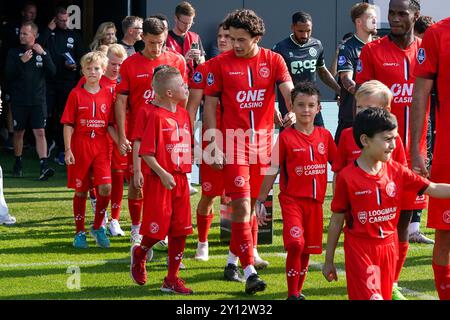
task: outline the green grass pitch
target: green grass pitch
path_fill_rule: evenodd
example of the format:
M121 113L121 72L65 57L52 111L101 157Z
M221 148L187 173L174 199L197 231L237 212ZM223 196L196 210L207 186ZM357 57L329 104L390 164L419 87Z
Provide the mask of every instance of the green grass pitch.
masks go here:
M24 162L24 178L11 178L13 157L1 149L0 163L3 169L5 195L11 214L17 218L17 224L9 227L0 226L0 299L149 299L186 300L190 299L209 300L229 299L246 300L282 300L288 297L285 274L285 254L282 243L282 224L278 201L274 201L275 209L275 224L273 245L259 245L260 255L271 263L268 269L260 271L260 275L267 283L267 290L252 296L245 295L243 284L223 281L223 270L228 249L219 239L219 213L217 199L215 205L215 216L209 237L210 245L210 259L207 263L193 260L196 248L195 209L199 198L198 194L191 198L193 216L194 234L188 238L184 259L187 270L180 270L180 275L194 291L195 295L184 297L163 293L159 290L166 272L165 254L156 251L154 261L147 264L148 282L144 287L133 283L129 275L130 257L129 253L130 245L129 237L130 223L125 192L121 220L121 224L126 233L125 237L111 238L111 247L107 249L97 248L92 237L88 236L89 250L76 250L71 246L75 231L72 212L73 192L65 187L66 181L65 168L52 164L57 170L55 176L47 182L36 181L39 166L33 149L26 151ZM412 244L399 283L408 299L437 299L431 263L433 245ZM303 291L309 300L347 300L344 272L339 273L339 282L328 283L322 276L320 269L324 259L324 254L311 256L310 268ZM330 213L331 193L329 192L324 205L324 248ZM340 241L336 256L337 268L344 270L342 242ZM88 229L93 221L93 215L88 202L86 224ZM433 230L425 228L426 212L422 220L422 230L430 237L434 237ZM72 274L71 270L80 270L79 279Z

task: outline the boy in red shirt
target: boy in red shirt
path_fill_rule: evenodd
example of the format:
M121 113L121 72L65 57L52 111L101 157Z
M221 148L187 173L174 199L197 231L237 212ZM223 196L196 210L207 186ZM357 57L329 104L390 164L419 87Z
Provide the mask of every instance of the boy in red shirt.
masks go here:
M85 55L81 60L82 71L86 79L86 83L81 87L75 87L69 95L61 121L64 127L65 160L68 172L68 187L75 189L73 205L76 228L77 232L73 244L77 248L88 248L86 239L84 222L86 207L86 199L90 181L90 174L92 173L94 186L98 187L98 192L94 224L90 231L91 235L95 238L97 245L104 248L109 248L110 242L106 235L106 230L102 223L110 200L111 186L111 165L109 153L110 144L108 138L108 130L113 137L117 137L112 126L113 114L112 110L113 100L113 95L110 88L100 86L100 80L106 68L108 60L102 52L92 52Z
M308 268L310 254L322 254L323 214L322 206L324 201L327 185L327 162L332 162L336 153L336 147L331 133L323 127L314 126L314 120L320 109L320 92L311 82L299 82L291 92L292 110L296 116L296 122L293 126L286 129L280 134L277 145L278 149L272 152L271 172L265 176L255 207L259 225L265 224L265 208L264 203L280 169L280 192L279 197L283 220L283 235L284 247L287 252L286 267L288 290L288 300L302 300L306 299L301 293Z
M152 84L156 97L152 103L153 108L148 117L148 123L143 134L139 154L151 170L145 177L143 216L140 233L143 237L141 243L133 245L131 249L131 264L130 271L132 279L139 285L144 285L147 279L146 266L146 256L149 249L158 242L169 235L168 248L169 258L168 273L161 288L162 292L170 292L187 295L194 292L185 286L183 280L177 277L184 250L187 235L192 234L191 213L189 187L186 174L191 171L191 126L188 111L177 105L188 97L188 91L179 70L173 67L167 67L160 70L154 74Z
M362 299L371 300L391 299L397 258L396 232L402 200L405 192L414 192L418 194L426 194L438 198L450 198L450 185L433 183L419 176L403 165L391 159L392 152L395 148L395 140L398 135L396 117L384 109L370 107L356 115L353 129L355 140L362 151L358 159L340 171L337 177L335 192L331 206L332 214L329 227L325 263L322 270L323 274L328 281L337 280L337 272L334 263L334 255L344 221L346 222L344 243L345 263L348 295L350 300Z

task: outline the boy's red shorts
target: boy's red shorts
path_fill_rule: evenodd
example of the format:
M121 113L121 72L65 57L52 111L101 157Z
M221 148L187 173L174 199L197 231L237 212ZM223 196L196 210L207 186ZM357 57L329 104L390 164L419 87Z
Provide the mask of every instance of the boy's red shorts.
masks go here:
M111 169L114 170L119 170L126 171L128 168L128 156L126 155L121 155L119 150L116 144L112 142L112 148L111 165Z
M78 192L87 192L89 189L91 171L93 178L93 185L97 186L111 183L111 166L109 148L109 143L106 136L96 136L94 139L84 135L77 135L72 139L71 146L72 152L75 158L75 165L67 165L68 184L68 188L74 189Z
M344 244L346 277L347 281L347 289L349 300L391 300L397 259L397 247L395 239L395 234L385 239L368 239L350 236L345 234Z
M203 163L200 166L200 176L202 184L202 194L211 197L222 196L224 189L224 170L217 170L213 169L210 165Z
M312 199L292 197L284 194L280 194L279 199L283 220L283 238L285 250L289 247L289 245L296 242L300 244L304 244L304 248L303 253L308 254L322 254L323 218L323 204Z
M140 234L156 239L163 239L168 235L176 237L188 235L193 233L191 218L191 211L189 187L185 172L179 174L173 174L176 185L172 190L166 189L161 182L159 176L149 174L145 176L145 183L143 189L144 198L143 207L143 216L140 230Z

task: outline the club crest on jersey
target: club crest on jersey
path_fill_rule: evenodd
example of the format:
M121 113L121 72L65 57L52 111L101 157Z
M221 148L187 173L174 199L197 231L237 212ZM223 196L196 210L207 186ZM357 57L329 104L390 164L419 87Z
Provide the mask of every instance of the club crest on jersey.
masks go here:
M338 60L338 64L339 66L343 66L346 62L346 60L345 56L339 56Z
M303 173L303 167L301 166L299 166L295 168L295 173L299 176L301 176Z
M235 186L240 188L244 187L245 183L245 178L242 176L237 176L234 181Z
M389 197L395 197L396 195L397 188L395 183L391 181L386 186L386 192Z
M214 84L214 82L215 82L213 73L209 72L211 73L208 73L207 80L207 85L210 86Z
M102 113L106 113L107 109L107 108L106 104L102 104L100 108Z
M203 78L202 74L201 73L197 71L193 76L193 78L192 78L194 82L198 84L202 82Z
M44 61L43 60L41 55L37 55L36 57L36 61L40 62Z
M322 142L318 144L318 150L319 154L324 155L326 150L325 151L325 147L324 142L323 144Z
M309 51L309 53L311 57L316 57L318 52L317 51L315 48L310 48Z
M290 230L290 234L293 238L297 238L296 239L301 237L302 235L302 230L297 226L293 226Z
M67 42L71 44L75 43L74 42L74 39L72 37L68 37Z
M159 230L159 225L157 223L153 222L150 225L150 232L154 234L158 232Z
M363 69L362 61L360 60L358 60L357 65L356 71L359 73L361 73Z
M268 67L264 66L260 68L259 73L261 77L266 79L270 77L270 69Z
M426 53L424 48L420 48L417 55L417 59L420 65L421 64L426 60Z
M358 213L358 219L360 222L360 223L364 225L367 221L368 214L366 213L368 212L363 211Z
M447 224L450 224L450 210L448 210L444 212L443 215L443 222Z

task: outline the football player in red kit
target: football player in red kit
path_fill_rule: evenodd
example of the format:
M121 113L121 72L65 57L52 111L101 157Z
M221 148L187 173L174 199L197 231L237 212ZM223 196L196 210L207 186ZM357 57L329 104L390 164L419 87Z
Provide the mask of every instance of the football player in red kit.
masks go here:
M332 135L327 129L314 125L314 120L320 109L320 92L311 82L299 82L291 92L292 110L296 116L296 122L293 126L281 132L275 149L272 153L271 172L265 176L256 204L256 214L260 225L265 223L265 200L280 170L280 191L279 198L283 220L283 235L284 247L287 252L286 265L286 272L289 300L304 300L305 296L301 293L308 268L310 254L322 254L323 216L323 204L327 187L327 163L332 162L336 154L336 147Z
M434 85L436 85L438 94L438 108L436 108L436 136L431 173L431 180L450 183L450 154L448 145L450 129L450 92L448 88L450 81L450 48L448 44L450 40L450 18L446 18L432 26L427 30L423 39L422 45L417 54L418 65L414 71L416 78L413 100L413 107L411 115L411 157L413 170L427 177L428 175L424 159L420 151L421 134L423 130L426 116L428 101ZM450 200L430 199L427 226L435 229L435 242L432 263L436 287L440 299L450 301Z
M353 128L355 141L362 150L358 159L340 171L337 177L335 192L331 206L332 213L328 233L325 262L322 271L328 281L338 280L334 259L336 247L344 223L344 243L345 265L348 296L350 300L390 300L396 271L397 255L396 233L399 220L401 203L405 192L414 192L418 194L426 194L438 198L450 198L450 185L434 183L416 174L403 165L391 159L392 152L395 148L395 141L398 134L396 117L384 109L370 107L356 115Z
M230 13L224 21L224 28L229 30L233 49L218 56L214 59L207 77L207 85L205 89L205 127L211 138L209 147L212 159L204 159L216 169L223 169L226 194L231 198L232 216L230 250L240 260L246 281L246 292L250 294L265 290L266 283L259 278L254 266L253 244L254 242L252 229L257 230L257 220L251 216L265 172L269 166L274 126L275 84L279 87L290 110L289 94L293 86L286 64L280 55L264 48L260 48L258 44L265 32L264 23L252 10L242 9ZM216 128L216 115L219 98L223 109L221 129L226 137L226 142L222 147L221 134ZM289 126L295 117L291 112L285 116L285 125Z
M409 122L415 78L414 71L419 64L417 54L422 40L414 36L414 25L420 14L420 3L415 0L389 0L389 6L388 19L391 29L389 34L382 38L369 43L362 48L359 62L356 73L356 82L360 84L375 79L380 81L392 90L394 97L391 104L391 111L396 117L398 121L398 132L404 144L409 168L411 168L411 164L409 148L411 139ZM419 212L427 207L427 199L424 195L418 196L414 194L405 192L402 211L406 211L400 217L400 221L398 225L399 251L399 260L397 266L393 296L393 300L401 300L405 299L397 285L404 262L406 258L409 245L409 234L408 230L412 215L414 211ZM426 135L428 131L424 128L421 138L421 151L425 158L427 153Z
M97 200L94 224L90 231L99 246L105 248L109 247L110 243L106 235L106 229L101 225L110 200L111 186L111 162L109 154L110 145L107 131L114 132L112 125L113 117L113 95L110 89L100 86L100 80L106 68L108 59L102 52L92 52L85 55L81 60L82 71L86 79L86 83L81 87L75 87L69 95L61 121L64 126L65 159L68 173L68 187L75 189L73 205L76 228L76 234L73 244L76 248L87 248L87 243L84 224L86 207L86 199L92 173L94 186L98 188ZM115 133L110 135L116 137Z
M166 67L156 72L153 78L152 86L156 94L156 99L152 102L153 108L149 114L148 123L145 130L140 148L140 155L151 170L145 177L143 217L140 232L143 238L140 244L133 245L131 251L131 277L138 285L144 285L147 279L146 266L146 256L149 249L159 241L169 235L168 248L169 258L168 273L161 287L161 291L182 294L193 294L192 290L186 287L183 280L178 277L178 273L184 250L187 235L192 234L191 213L189 187L186 174L191 171L191 126L188 112L184 108L179 106L180 102L188 98L188 90L179 71L173 67Z

